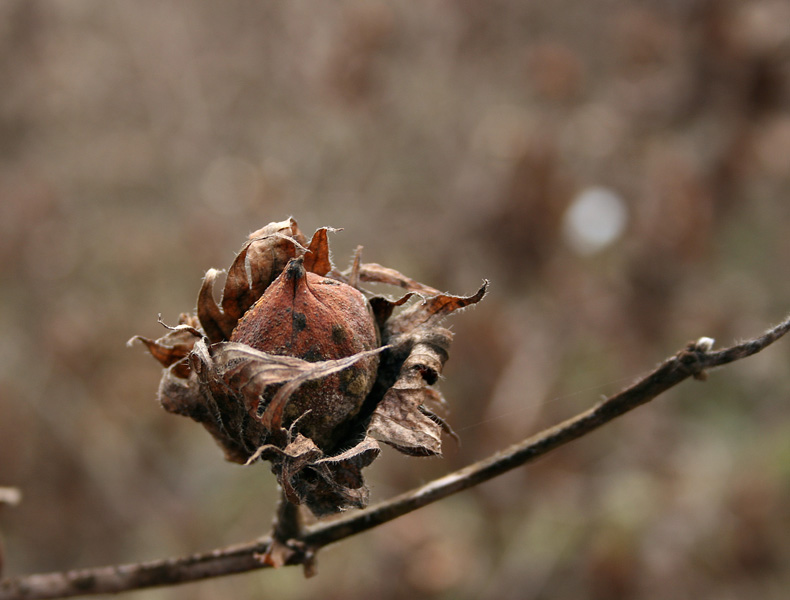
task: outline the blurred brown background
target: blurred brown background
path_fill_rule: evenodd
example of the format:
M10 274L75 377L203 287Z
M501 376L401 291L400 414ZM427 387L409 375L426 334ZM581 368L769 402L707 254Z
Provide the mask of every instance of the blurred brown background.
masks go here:
M275 498L274 478L261 466L247 469L227 464L202 427L163 412L154 400L160 370L142 348L124 346L133 334L158 336L157 312L170 324L193 305L205 269L226 267L250 230L293 214L307 233L324 224L346 228L332 238L335 260L342 266L358 243L367 257L454 293L472 293L485 276L493 282L488 300L452 320L457 339L442 385L464 445L448 444L444 460L409 459L389 450L367 471L375 499L389 497L484 456L614 393L694 337L710 335L723 345L758 333L790 311L790 111L790 4L782 0L525 1L320 2L5 0L0 9L0 484L22 489L23 504L0 512L8 575L143 560L207 550L267 533ZM539 462L322 552L317 577L307 581L293 568L135 594L143 599L279 598L715 599L785 598L790 580L790 345L786 342L713 375L707 384L692 382Z

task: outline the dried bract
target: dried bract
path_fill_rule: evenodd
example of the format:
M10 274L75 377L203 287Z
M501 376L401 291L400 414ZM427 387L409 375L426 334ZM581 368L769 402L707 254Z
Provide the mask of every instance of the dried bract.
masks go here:
M344 273L334 268L329 256L328 227L317 230L309 243L292 218L269 225L251 234L228 270L220 303L215 300L213 290L219 271L208 270L198 296L196 315L182 314L177 325L157 340L135 336L165 368L159 389L159 400L166 411L187 416L202 424L222 447L228 460L246 465L259 460L268 460L289 502L307 505L318 516L367 505L368 493L360 471L379 455L378 439L409 455L439 455L442 433L453 433L438 413L445 402L434 386L448 357L452 333L438 325L449 313L482 300L487 283L470 297L447 295L381 265L360 263L358 251L353 266ZM359 287L363 281L401 286L408 293L399 300L376 296Z

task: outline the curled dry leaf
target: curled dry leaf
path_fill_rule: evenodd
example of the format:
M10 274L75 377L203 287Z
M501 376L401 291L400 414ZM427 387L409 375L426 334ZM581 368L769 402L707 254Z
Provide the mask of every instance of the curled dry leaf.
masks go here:
M452 334L439 323L450 313L480 301L486 292L487 282L471 297L447 295L381 265L362 263L358 250L352 268L343 273L332 267L327 234L337 230L321 227L308 242L293 218L268 225L250 235L228 270L220 302L213 295L219 271L209 269L198 294L196 315L181 314L178 324L157 340L135 336L164 367L158 398L166 411L190 417L204 426L224 451L228 460L242 464L268 460L289 502L305 505L318 516L367 505L368 493L361 473L380 453L379 440L409 455L440 455L442 433L454 435L439 413L446 402L434 387L447 360ZM406 289L406 295L397 299L376 296L359 287L361 282L385 283Z

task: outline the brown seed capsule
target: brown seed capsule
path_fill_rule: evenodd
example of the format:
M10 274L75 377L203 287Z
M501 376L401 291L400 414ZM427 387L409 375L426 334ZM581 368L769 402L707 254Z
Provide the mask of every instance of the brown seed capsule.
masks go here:
M396 285L408 293L399 299L375 297L368 300L354 287L334 279L326 228L317 229L309 243L291 218L270 224L251 235L229 268L220 304L214 299L213 287L218 271L208 270L199 294L196 315L186 315L159 340L138 337L164 367L158 400L168 412L187 416L204 426L224 451L227 459L240 464L268 461L289 502L306 505L317 517L367 505L368 493L361 471L376 458L381 441L408 455L440 456L442 433L453 433L438 413L445 401L434 386L447 358L452 334L440 324L447 315L480 301L486 293L487 282L472 296L450 296L382 265L360 262L358 253L353 267L339 279ZM422 301L405 304L416 294ZM365 404L364 418L358 413Z
M378 333L368 302L358 290L344 283L305 271L302 256L291 260L283 271L239 321L231 336L231 341L245 344L259 350L273 354L293 356L311 362L344 358L378 347ZM286 426L309 410L298 427L321 446L332 445L334 429L359 411L376 378L378 356L365 357L348 369L320 380L304 384L290 399L284 414L284 422ZM258 410L256 405L246 407L253 418ZM273 394L267 392L264 402L268 402Z

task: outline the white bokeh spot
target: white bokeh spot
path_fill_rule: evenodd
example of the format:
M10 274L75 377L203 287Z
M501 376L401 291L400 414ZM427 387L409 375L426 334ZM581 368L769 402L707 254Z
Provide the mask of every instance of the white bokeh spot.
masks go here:
M573 250L582 255L589 255L599 251L616 241L622 234L628 218L627 209L622 197L610 189L603 187L591 187L582 190L572 202L564 215L563 226L563 233L566 241Z

